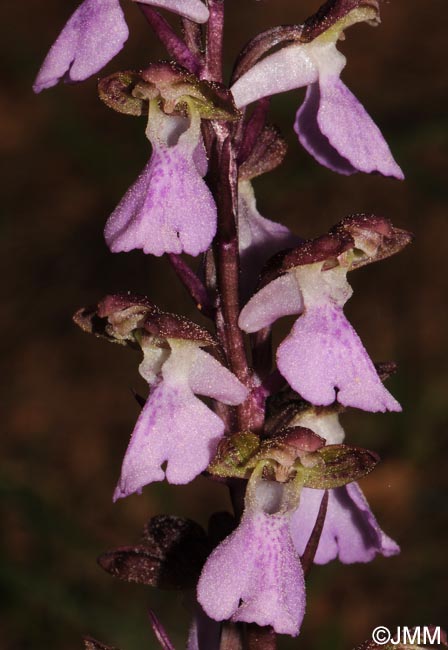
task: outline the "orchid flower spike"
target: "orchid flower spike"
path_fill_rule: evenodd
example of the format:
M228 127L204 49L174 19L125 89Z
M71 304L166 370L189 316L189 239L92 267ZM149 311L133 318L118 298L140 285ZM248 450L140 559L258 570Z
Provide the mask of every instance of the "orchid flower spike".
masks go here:
M189 116L165 115L156 99L150 101L146 134L153 147L151 158L134 185L130 188L107 221L105 229L105 239L112 252L121 252L136 249L159 256L165 253L186 253L195 256L209 248L216 233L217 221L217 211L213 197L203 178L207 171L208 164L200 129L201 119L194 103L187 100Z
M84 0L71 16L47 55L39 71L33 87L36 93L53 86L66 77L73 82L82 81L97 73L120 52L128 37L129 32L119 0ZM146 4L166 9L199 23L208 21L209 11L201 0L137 0L142 4Z
M114 495L114 500L141 491L144 486L152 482L164 480L165 474L169 483L185 484L191 481L205 469L212 459L225 428L222 420L195 395L211 397L231 406L242 403L247 395L247 390L232 373L200 347L210 345L210 335L201 340L196 336L200 328L191 329L189 322L184 327L184 320L173 315L155 314L146 326L157 332L156 338L142 339L144 358L139 371L152 388L134 429L123 463L120 479ZM167 341L161 348L160 339ZM161 468L167 462L166 471Z
M272 626L277 633L298 636L305 609L305 590L304 577L299 556L293 544L290 533L291 499L289 492L291 486L261 479L257 467L249 481L244 514L237 529L218 546L209 557L203 569L198 585L198 600L209 617L216 620L228 620L255 623L261 626ZM292 499L296 505L296 497Z
M337 40L343 37L344 30L355 23L364 22L376 25L379 21L379 9L377 0L330 0L313 16L305 22L298 41L286 46L258 61L235 82L231 89L238 109L264 97L302 87L307 87L305 100L297 113L294 128L303 147L321 164L339 173L347 175L360 171L367 173L377 172L400 179L404 177L379 129L360 103L340 79L340 75L346 63L346 59L336 48Z
M277 365L280 372L294 390L313 405L328 405L337 400L340 404L370 411L398 411L402 408L383 385L361 341L343 313L343 307L353 292L346 279L347 271L396 253L412 240L409 233L394 228L386 219L363 215L355 215L344 220L327 235L311 241L302 242L295 250L278 255L265 275L265 286L252 297L240 314L239 325L245 332L254 332L270 325L283 315L301 314L288 337L282 342L277 351Z
M359 486L355 481L342 487L330 489L325 520L314 560L319 565L337 559L344 563L369 562L378 554L388 557L400 552L398 545L382 531ZM295 547L301 556L304 552L317 518L324 490L303 488L298 508L291 517L291 534ZM338 408L315 408L311 407L298 413L289 426L302 426L308 428L325 440L327 444L341 444L346 436L339 420Z

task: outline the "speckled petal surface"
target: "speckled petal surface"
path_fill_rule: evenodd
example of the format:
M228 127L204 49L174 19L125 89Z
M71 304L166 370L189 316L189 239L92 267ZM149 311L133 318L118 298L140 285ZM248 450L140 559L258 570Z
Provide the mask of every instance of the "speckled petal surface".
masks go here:
M226 404L233 405L237 405L243 402L247 396L248 390L236 377L236 376L215 359L208 353L198 349L189 372L189 385L192 391L197 394L214 398Z
M150 115L147 134L153 145L153 152L149 162L136 182L127 193L110 217L105 228L105 239L112 252L122 252L137 249L159 256L165 253L186 253L195 256L209 248L216 232L217 214L215 202L195 163L196 158L202 163L200 125L200 119L194 119L189 126L175 117L166 116L156 109L154 115Z
M349 175L357 171L346 158L342 157L338 152L331 144L329 140L322 132L317 120L320 103L320 92L318 83L313 83L307 89L305 99L297 112L294 127L302 146L322 165L340 174Z
M85 0L76 10L70 18L49 52L38 74L33 87L36 92L55 86L66 74L71 81L81 81L98 72L121 50L128 37L128 30L120 4L118 0Z
M261 98L305 86L316 81L318 77L318 70L316 65L309 55L309 48L302 45L291 45L282 49L264 58L239 78L231 88L236 106L241 108Z
M290 334L279 347L277 353L277 364L280 372L292 387L306 400L316 405L329 405L335 401L337 388L337 401L345 406L349 406L373 412L382 411L400 411L401 407L383 385L360 339L346 318L341 308L327 303L307 308L301 317L296 321Z
M344 563L369 562L378 554L388 557L399 553L399 546L382 531L357 483L351 483L346 486L329 491L329 497L327 513L321 537L314 561L318 564L325 564L332 560L338 559ZM299 506L291 519L291 533L296 548L299 554L303 554L315 523L323 494L323 490L304 488L302 492Z
M114 500L138 492L148 483L164 480L165 474L160 466L167 460L166 475L168 482L176 484L186 484L192 480L207 467L216 449L218 442L224 431L224 425L220 418L194 396L187 386L180 384L174 385L162 380L152 391L139 417L124 459L120 480L114 495Z
M283 316L300 313L303 308L303 302L300 290L294 273L287 273L272 281L255 294L242 310L239 319L239 327L244 331L248 333L252 333L270 325Z
M265 218L258 212L256 202L254 190L250 181L241 181L238 187L239 207L238 214L239 246L241 270L241 286L243 297L247 298L256 286L260 272L267 260L278 251L296 246L301 239L293 234L286 226Z
M271 625L277 633L296 636L299 632L305 609L305 589L303 573L298 556L293 546L289 531L289 515L274 514L270 515L263 512L246 512L238 528L216 548L207 561L198 584L198 599L207 614L214 619L253 622L261 626Z
M379 129L358 100L338 77L321 76L318 84L314 84L308 88L304 104L299 109L294 127L303 146L323 165L342 174L350 174L358 171L366 173L378 172L385 176L392 176L399 179L404 179L403 173L395 161L387 144Z
M215 453L217 445L224 431L224 425L221 419L193 394L206 379L202 376L196 377L195 364L207 354L201 351L196 343L170 340L171 354L163 364L162 371L143 408L137 422L124 458L120 480L114 495L115 500L141 490L148 483L163 480L165 475L161 465L167 460L166 475L168 482L176 484L187 484L206 468ZM230 372L217 363L208 366L209 374L215 374L215 380L210 378L210 384L221 381L228 384L221 390L236 399L236 391L243 400L247 391ZM214 393L219 390L215 386Z
M209 12L202 0L135 0L142 4L146 4L165 9L180 15L198 23L204 23L208 20Z

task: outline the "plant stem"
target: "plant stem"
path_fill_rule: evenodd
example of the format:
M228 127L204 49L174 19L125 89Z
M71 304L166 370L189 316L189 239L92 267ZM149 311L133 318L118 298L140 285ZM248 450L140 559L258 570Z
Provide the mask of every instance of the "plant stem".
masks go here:
M264 410L259 407L254 389L252 373L248 363L244 335L238 324L240 309L239 284L240 277L238 226L238 164L237 160L239 145L236 141L238 135L242 135L244 143L244 133L231 125L214 122L209 129L205 129L210 163L209 178L216 201L218 216L217 234L213 248L216 274L216 324L218 335L225 350L230 368L238 378L251 392L245 402L237 408L238 429L261 429L264 419ZM222 82L222 63L224 16L224 0L207 0L210 16L207 31L205 64L200 77L214 81ZM261 628L254 624L247 625L224 622L220 650L276 650L276 634L272 628ZM240 519L244 509L245 481L229 481L229 488L236 518ZM244 148L249 151L256 136L252 133ZM265 111L261 110L257 120L261 124L265 118ZM258 123L251 131L257 132L261 127Z
M215 188L215 197L218 209L218 232L215 244L215 250L219 304L219 310L217 324L227 356L230 368L243 384L251 389L251 375L247 361L245 345L243 334L238 325L239 311L239 262L238 239L236 222L237 216L237 166L231 136L218 132L218 143L222 142L220 154L217 161L218 165ZM249 399L238 408L238 421L241 429L249 428L251 423L251 411Z

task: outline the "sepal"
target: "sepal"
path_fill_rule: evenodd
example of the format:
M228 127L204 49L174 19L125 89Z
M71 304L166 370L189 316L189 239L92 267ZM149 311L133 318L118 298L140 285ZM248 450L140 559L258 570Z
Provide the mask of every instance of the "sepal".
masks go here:
M342 266L348 271L354 270L371 263L385 259L399 252L412 242L414 236L410 232L394 227L389 219L372 214L358 213L346 217L330 229L328 233L311 240L302 240L296 248L279 252L269 260L262 274L261 287L266 285L285 273L295 268L312 264L323 263L321 270L325 271L338 266Z
M136 71L120 71L112 74L99 80L98 85L98 94L101 101L109 108L123 114L140 117L148 114L149 100L157 97L159 92L154 88L151 95L151 87L146 88L147 94L146 98L142 98L142 94L138 86L142 84L141 74Z
M161 515L152 518L144 529L140 543L135 546L125 546L102 554L98 559L99 565L107 572L121 580L146 585L163 589L185 589L193 587L197 580L203 565L211 549L205 533L201 527L191 520L169 515Z
M346 217L330 231L336 235L343 238L347 234L351 236L354 244L351 254L347 254L346 259L340 262L348 266L348 270L353 270L374 262L380 261L398 253L413 241L413 234L405 230L394 227L389 219L372 214L359 213Z
M372 26L376 26L381 22L379 4L378 0L328 0L319 8L317 12L306 20L303 26L301 40L305 43L310 42L323 35L327 38L341 38L342 32L349 27L360 22L365 22Z
M319 489L330 489L340 487L364 477L372 471L379 461L378 455L371 451L358 447L341 444L325 446L319 449L312 455L306 457L301 461L305 465L304 474L304 487Z
M235 106L232 94L226 87L219 83L205 80L200 80L193 74L181 66L173 62L161 62L152 64L142 71L128 71L114 73L100 80L98 87L99 97L108 107L118 112L136 116L147 115L150 100L158 99L164 112L169 115L173 114L184 115L188 114L188 106L190 102L202 119L211 120L224 120L229 121L239 119L241 113Z
M224 439L219 445L214 459L206 470L211 474L224 478L249 479L262 464L262 475L265 480L286 483L296 480L304 487L319 489L328 489L340 487L363 477L372 471L379 461L378 455L363 448L341 444L325 445L325 439L306 427L296 426L281 430L275 437L263 440L250 431L240 432Z
M80 308L74 315L73 320L83 331L112 342L124 345L128 344L134 347L138 346L139 340L138 332L144 329L146 318L151 314L160 312L157 306L144 296L138 296L129 292L127 293L109 295L102 299L96 306Z
M303 25L281 25L270 29L257 35L245 46L238 58L232 79L234 83L276 47L282 46L283 48L295 43L305 45L322 36L329 40L343 39L343 31L349 27L359 22L365 22L371 26L375 26L380 23L379 4L377 0L329 0L320 7L317 12L308 18Z
M249 464L260 448L260 439L256 434L250 431L242 431L234 434L223 439L218 446L216 454L212 462L207 469L209 473L222 478L248 478L251 472Z
M143 347L148 344L159 347L166 347L168 338L193 342L203 347L216 346L218 342L208 331L183 316L163 311L147 298L129 292L109 295L104 298L94 307L81 308L73 315L73 320L83 331L119 344Z

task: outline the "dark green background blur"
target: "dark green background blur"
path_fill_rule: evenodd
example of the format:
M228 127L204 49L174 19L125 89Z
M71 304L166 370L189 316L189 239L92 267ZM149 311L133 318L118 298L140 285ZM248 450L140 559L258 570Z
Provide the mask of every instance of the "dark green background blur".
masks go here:
M187 631L182 597L117 582L98 568L94 560L101 551L136 540L147 517L164 511L191 516L205 524L214 509L228 506L224 489L198 481L184 488L156 485L112 506L111 497L138 410L129 388L145 389L137 373L137 354L83 335L70 322L75 308L95 301L107 292L126 289L147 293L164 307L192 316L194 310L165 262L139 254L109 255L101 235L105 220L145 162L149 152L142 121L112 113L96 100L94 79L79 86L61 86L34 97L31 83L50 44L77 3L71 0L3 1L1 52L5 72L0 91L0 146L4 155L2 211L2 318L4 431L1 474L1 648L7 650L79 649L83 632L126 650L156 647L147 619L147 606L155 607L181 649ZM343 78L379 124L406 174L405 183L374 176L340 177L318 166L297 144L291 127L303 90L273 99L274 118L291 142L285 166L255 182L262 214L286 223L303 236L318 235L343 216L353 211L376 211L416 234L415 244L399 256L357 273L350 278L356 291L346 310L374 359L397 359L401 372L388 384L405 409L402 415L351 414L344 416L349 440L379 451L384 461L362 485L384 529L400 543L403 554L390 560L381 558L368 565L317 567L310 575L307 612L301 637L281 647L317 650L347 650L368 637L376 625L448 624L446 607L448 528L447 315L447 198L448 146L447 113L447 0L396 0L382 5L383 26L375 30L363 25L350 29L341 49L350 58ZM275 24L301 21L317 8L319 0L228 0L226 64L252 35ZM107 71L140 67L161 54L137 7L128 2L125 8L133 34L125 50L110 65Z

